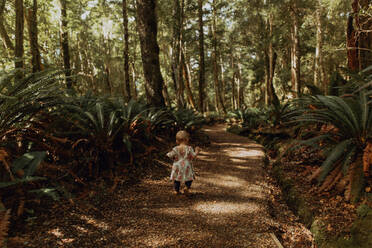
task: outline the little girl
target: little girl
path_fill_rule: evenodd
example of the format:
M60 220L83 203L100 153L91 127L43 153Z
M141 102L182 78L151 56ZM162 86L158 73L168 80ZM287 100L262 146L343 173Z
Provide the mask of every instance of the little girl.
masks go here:
M180 186L183 181L187 187L184 191L185 195L189 194L189 190L194 179L194 173L192 164L192 160L197 156L200 150L199 147L196 147L195 152L192 147L188 145L189 139L189 134L185 131L179 131L176 135L176 142L178 146L174 147L167 155L169 157L174 160L171 174L170 179L174 182L174 186L176 194L180 194Z

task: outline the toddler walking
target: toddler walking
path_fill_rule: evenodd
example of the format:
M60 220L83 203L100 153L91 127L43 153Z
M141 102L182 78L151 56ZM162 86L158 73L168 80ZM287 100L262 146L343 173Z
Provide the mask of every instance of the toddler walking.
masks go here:
M194 149L188 145L189 141L189 134L185 131L179 131L176 135L176 140L177 146L172 149L167 155L169 157L174 160L172 170L170 178L174 183L174 187L176 194L180 194L180 189L181 183L185 183L186 187L184 190L184 194L188 195L192 183L195 177L192 164L192 160L197 156L200 150L198 146Z

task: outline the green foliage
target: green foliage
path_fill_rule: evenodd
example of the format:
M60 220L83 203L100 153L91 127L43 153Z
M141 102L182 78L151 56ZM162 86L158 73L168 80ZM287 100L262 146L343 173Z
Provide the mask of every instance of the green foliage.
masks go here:
M244 109L238 109L229 113L228 116L235 119L239 121L243 127L246 127L252 129L256 129L266 124L268 120L268 116L266 114L266 110L264 110L256 108L246 108Z
M291 110L291 105L289 101L287 103L276 105L271 106L267 108L252 108L238 109L228 113L228 117L234 120L239 122L242 126L242 127L252 129L257 129L261 127L274 127L279 126L285 121L285 117L287 113Z
M57 71L46 71L28 75L21 80L15 80L15 72L9 73L4 73L0 80L0 139L12 132L20 131L25 128L33 117L42 111L45 111L59 103L61 93L60 88L61 88L60 79L61 72Z
M349 166L355 162L357 158L360 158L368 138L372 137L372 109L368 103L369 96L364 91L360 91L356 95L345 98L334 96L314 96L302 98L297 103L296 108L286 116L296 123L321 124L333 127L333 131L329 131L325 134L319 129L314 138L307 140L306 143L311 145L319 143L322 140L323 145L322 150L329 150L325 160L321 166L322 169L318 179L322 183L330 173L336 166L341 165L344 172L353 173L349 170L356 170L357 166Z
M46 154L46 152L30 152L25 154L24 154L20 157L16 159L13 163L11 167L12 172L15 173L20 170L23 170L24 172L23 178L26 178L32 176L35 172L40 164L45 158Z
M204 118L193 110L191 109L177 109L179 110L174 110L173 113L174 122L176 130L185 130L189 132L193 132L195 130L199 128L205 123Z

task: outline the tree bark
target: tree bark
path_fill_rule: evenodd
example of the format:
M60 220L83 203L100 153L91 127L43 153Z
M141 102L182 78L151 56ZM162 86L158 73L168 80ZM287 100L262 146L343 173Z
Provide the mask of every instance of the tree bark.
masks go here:
M266 105L280 105L279 100L275 92L275 89L273 83L276 64L277 55L273 48L273 16L274 15L270 14L268 22L269 36L269 43L268 50L265 54L266 68L266 84L265 101Z
M219 76L221 75L219 75L218 56L219 58L218 49L216 30L217 26L216 20L217 18L216 1L214 0L213 1L212 7L213 17L211 30L212 32L212 36L213 56L213 73L215 92L215 96L216 110L219 112L227 113L221 97L221 84Z
M205 75L205 65L204 44L204 36L203 9L203 0L198 0L198 13L199 33L199 86L199 111L203 113L204 113L204 106L205 108L204 100L205 94L204 96Z
M124 41L124 55L123 53L124 59L124 75L125 95L128 102L132 97L131 94L130 78L129 69L129 41L128 22L127 4L127 0L122 0L122 11L123 15Z
M371 0L354 0L352 4L353 14L349 16L348 20L347 33L347 44L348 66L351 71L360 71L372 64L372 19L368 13L369 6L371 6ZM362 13L361 10L365 10Z
M24 38L24 11L23 0L16 0L15 3L16 20L15 37L16 40L15 45L15 69L23 69L24 64L23 61L24 48L23 44ZM23 77L23 73L22 72L18 72L16 77L17 79L21 79Z
M140 39L142 60L145 82L145 86L147 98L148 103L154 106L159 107L164 107L165 103L164 98L162 94L163 84L163 80L160 69L159 58L159 47L157 41L157 27L156 4L156 0L137 0L137 17L138 31Z
M231 52L231 68L233 72L231 83L232 83L232 107L234 110L237 109L237 105L236 88L235 82L236 76L234 60L234 58L233 49Z
M188 63L186 63L186 60L185 55L183 49L181 52L182 59L182 63L183 73L185 80L185 86L187 98L189 104L194 110L196 107L195 102L193 96L191 88L191 74L190 69L188 65Z
M315 54L314 75L314 83L318 88L323 89L323 92L326 93L327 85L327 83L325 79L325 74L323 60L323 27L322 20L323 8L320 0L318 0L316 14L316 50Z
M72 89L71 68L70 61L69 46L69 42L67 24L68 24L67 17L67 7L66 0L59 0L60 2L61 11L60 30L61 47L64 65L65 74L66 78L66 85L68 89Z
M6 30L4 23L4 16L3 16L5 8L6 0L1 0L0 5L0 34L4 44L6 48L7 49L13 51L14 51L14 46L9 37Z
M291 8L291 17L292 21L291 30L291 43L292 41L291 48L291 73L292 93L294 98L300 97L301 94L300 63L301 56L300 51L299 28L298 17L298 13L297 15L298 9L296 3L296 1L293 1Z
M33 4L32 9L28 9L26 17L27 23L28 24L29 40L32 58L32 72L37 72L42 70L41 58L39 48L38 41L37 12L37 0L33 0Z
M244 89L241 74L241 65L239 60L237 66L238 66L237 77L237 108L240 109L245 106L244 99L244 93L243 95Z
M184 93L185 87L183 80L183 71L182 58L183 34L183 16L184 0L173 0L174 4L173 25L173 39L172 52L173 50L172 57L172 66L174 77L173 77L175 88L177 103L177 107L181 108L185 107Z
M224 105L225 112L226 114L226 105L225 92L226 84L224 74L224 65L223 60L221 55L220 58L220 72L221 78L220 83L221 81L220 88L220 97L222 105L223 107Z
M136 88L137 74L135 68L135 57L134 60L131 65L132 77L133 81L132 88L132 98L136 100L137 98L137 86Z

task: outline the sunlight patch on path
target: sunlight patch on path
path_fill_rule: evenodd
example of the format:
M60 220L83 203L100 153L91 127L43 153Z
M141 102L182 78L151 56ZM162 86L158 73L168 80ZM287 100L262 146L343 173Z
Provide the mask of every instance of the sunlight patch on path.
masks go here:
M246 183L245 180L243 180L237 177L228 175L213 175L213 177L209 177L199 178L198 180L201 182L214 185L217 186L223 187L234 188L244 187L245 183Z
M79 217L81 218L80 219L85 221L88 224L92 225L96 227L104 230L108 230L109 229L109 225L106 223L102 221L100 221L88 216L83 215Z
M233 157L242 158L255 158L264 157L265 155L265 154L260 148L259 150L255 149L251 149L247 150L246 148L237 148L233 149L229 148L231 149L225 149L221 150L223 151L228 155Z
M155 211L158 212L170 215L179 216L183 216L190 213L188 212L190 211L186 211L185 208L171 208L167 207L169 208L163 208Z
M235 214L248 213L252 213L260 210L259 205L255 203L242 203L222 202L211 201L207 202L201 203L195 205L194 208L197 211L207 214Z

